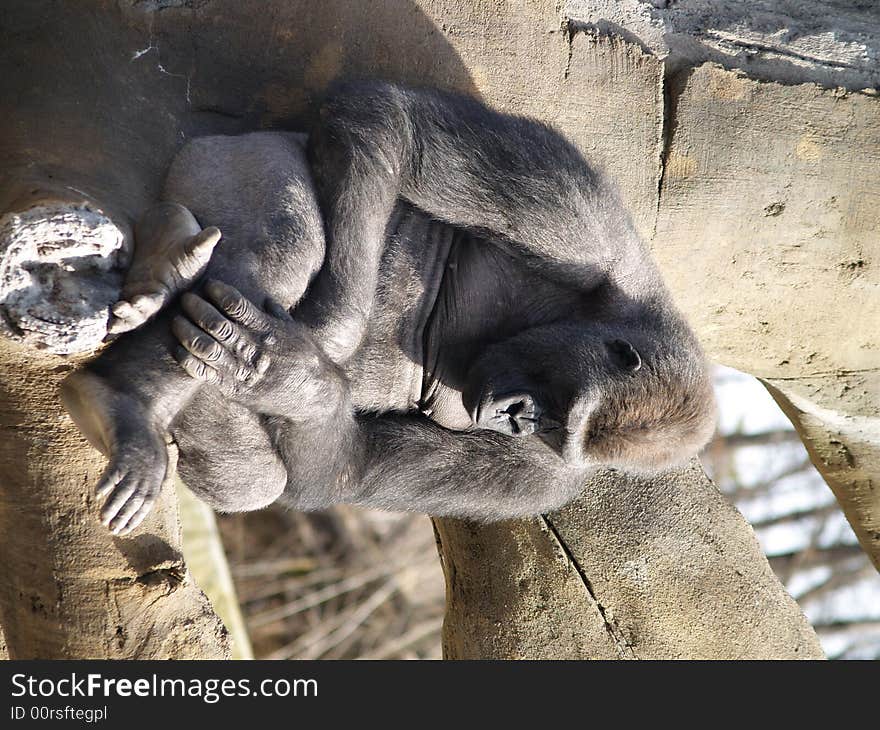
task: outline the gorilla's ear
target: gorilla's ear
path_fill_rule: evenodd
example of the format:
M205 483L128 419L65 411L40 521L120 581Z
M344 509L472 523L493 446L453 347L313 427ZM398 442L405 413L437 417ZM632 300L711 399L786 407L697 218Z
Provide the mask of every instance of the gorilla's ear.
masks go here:
M634 372L640 369L642 362L641 358L638 352L630 342L620 338L605 342L613 361L622 369L630 372Z

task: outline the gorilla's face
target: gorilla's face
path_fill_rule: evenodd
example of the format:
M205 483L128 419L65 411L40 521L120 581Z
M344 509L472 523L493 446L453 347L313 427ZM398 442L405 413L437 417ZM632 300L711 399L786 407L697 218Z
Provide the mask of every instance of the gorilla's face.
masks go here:
M535 436L573 465L586 467L603 465L639 471L658 470L692 456L709 437L714 427L713 403L711 380L703 362L686 353L666 347L641 330L610 329L598 324L574 322L537 327L487 347L470 366L462 396L474 426L516 437Z
M470 368L463 391L463 403L476 427L518 437L536 435L561 454L570 435L582 432L582 422L610 380L623 373L634 373L641 368L641 357L631 342L593 327L587 327L572 323L536 327L489 346L477 358Z

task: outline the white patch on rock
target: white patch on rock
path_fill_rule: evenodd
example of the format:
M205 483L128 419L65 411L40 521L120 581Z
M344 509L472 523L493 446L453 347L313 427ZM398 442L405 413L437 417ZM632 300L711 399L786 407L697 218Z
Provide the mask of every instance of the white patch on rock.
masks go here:
M569 0L562 3L562 16L574 31L583 28L620 37L665 61L671 69L713 62L729 69L743 69L750 77L785 83L817 83L827 88L842 87L856 91L880 87L880 4L867 0L750 0L746 2L722 2L715 0Z
M8 213L0 217L0 332L11 339L58 354L82 353L96 349L107 334L109 307L118 300L122 276L118 266L126 235L104 213L85 204L77 205L59 202L37 205L23 211Z

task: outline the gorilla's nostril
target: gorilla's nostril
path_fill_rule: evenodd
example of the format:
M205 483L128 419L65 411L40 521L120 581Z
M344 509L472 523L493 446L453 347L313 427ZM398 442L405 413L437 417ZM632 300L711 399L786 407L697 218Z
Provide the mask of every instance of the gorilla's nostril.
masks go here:
M508 415L513 418L516 418L524 409L524 404L521 402L517 402L512 404L505 408L502 412Z
M502 403L495 409L496 419L505 424L507 432L513 435L528 435L537 432L541 415L540 409L532 398L528 396L519 396Z

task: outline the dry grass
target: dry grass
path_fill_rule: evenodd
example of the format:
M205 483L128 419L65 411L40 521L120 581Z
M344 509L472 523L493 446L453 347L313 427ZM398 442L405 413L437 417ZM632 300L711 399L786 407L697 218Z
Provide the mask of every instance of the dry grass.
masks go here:
M440 658L440 633L444 604L444 584L429 519L421 516L385 513L342 506L309 515L273 508L259 512L219 517L220 528L256 658Z

